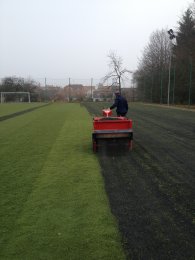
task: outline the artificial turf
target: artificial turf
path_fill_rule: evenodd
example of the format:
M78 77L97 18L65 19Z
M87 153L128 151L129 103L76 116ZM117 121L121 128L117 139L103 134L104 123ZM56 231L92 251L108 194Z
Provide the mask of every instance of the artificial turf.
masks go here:
M1 180L0 199L0 259L124 259L124 254L121 246L120 239L115 220L110 211L97 158L92 152L91 145L91 119L85 109L78 104L54 104L35 111L1 122L0 133L0 176Z
M37 103L34 102L30 103L4 103L0 104L0 117L3 116L19 112L20 111L24 111L28 109L37 107L45 104L43 103Z

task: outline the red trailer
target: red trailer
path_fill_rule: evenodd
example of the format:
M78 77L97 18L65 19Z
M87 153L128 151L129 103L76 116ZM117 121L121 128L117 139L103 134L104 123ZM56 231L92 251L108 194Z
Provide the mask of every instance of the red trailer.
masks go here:
M93 130L92 137L93 147L93 151L96 152L98 148L100 139L106 139L110 140L117 139L121 139L125 140L129 150L132 150L133 134L132 124L132 120L125 117L112 117L112 110L108 109L104 109L103 111L102 109L103 115L103 117L94 117L93 120Z

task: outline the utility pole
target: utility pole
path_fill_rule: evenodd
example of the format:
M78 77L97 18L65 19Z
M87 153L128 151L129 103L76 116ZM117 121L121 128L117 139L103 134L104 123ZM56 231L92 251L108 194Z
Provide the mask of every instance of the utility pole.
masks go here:
M46 85L47 87L46 76L45 78L45 102L46 100L46 96L47 92Z
M191 94L192 80L192 59L190 56L190 67L189 82L189 98L188 105L190 108L191 102Z
M153 103L153 89L154 79L153 70L152 72L152 76L151 89L151 94L150 92L151 96L151 103Z
M168 91L167 102L168 107L170 103L170 84L171 70L171 52L170 54L169 66L169 70L168 83Z
M174 75L173 80L173 106L175 103L175 72L176 68L174 64L174 73L173 77Z
M143 98L143 102L145 102L146 98L146 88L145 75L143 78L143 85L144 89Z
M163 70L161 70L161 74L160 85L160 104L164 103L163 102L162 95L163 91L162 93L163 83Z
M93 89L92 91L93 85L93 78L91 78L91 99L93 102Z
M68 95L68 102L70 102L70 79L69 77L69 82Z
M28 98L29 102L27 103L31 103L30 94L30 92L28 92Z
M170 49L170 55L169 66L169 70L168 85L168 91L167 102L168 107L170 103L170 85L171 69L172 53L172 45ZM172 29L168 30L170 31L167 31L169 35L169 38L171 41L172 44L172 41L175 37L176 39L176 37Z

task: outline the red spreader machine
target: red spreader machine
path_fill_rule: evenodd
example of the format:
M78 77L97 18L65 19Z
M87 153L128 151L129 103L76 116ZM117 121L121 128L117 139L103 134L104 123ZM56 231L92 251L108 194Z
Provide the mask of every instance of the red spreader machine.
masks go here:
M127 146L128 150L132 150L133 134L132 124L132 120L125 117L119 116L121 117L112 117L112 110L108 109L102 109L103 117L94 117L93 120L93 130L92 135L93 151L95 152L97 151L99 146L100 146L99 142L101 139L114 140L118 140L122 139L126 142L124 142Z

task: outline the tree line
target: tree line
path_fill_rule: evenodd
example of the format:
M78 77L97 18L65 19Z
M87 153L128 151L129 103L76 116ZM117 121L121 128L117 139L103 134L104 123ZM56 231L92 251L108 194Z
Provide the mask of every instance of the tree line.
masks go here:
M176 31L171 29L167 30L168 29L157 30L150 35L149 43L145 47L137 69L133 76L133 79L136 84L139 97L139 99L146 102L150 102L174 104L195 104L195 3L192 3L183 14L178 23L178 27Z
M47 102L55 99L58 94L61 90L61 88L60 87L52 86L47 86L43 87L38 83L32 79L26 79L18 77L6 77L2 79L0 86L0 92L17 92L19 93L13 93L11 94L7 93L4 97L4 102L14 102L18 100L22 101L23 102L28 102L28 96L26 95L21 95L20 92L30 92L30 96L31 102Z

